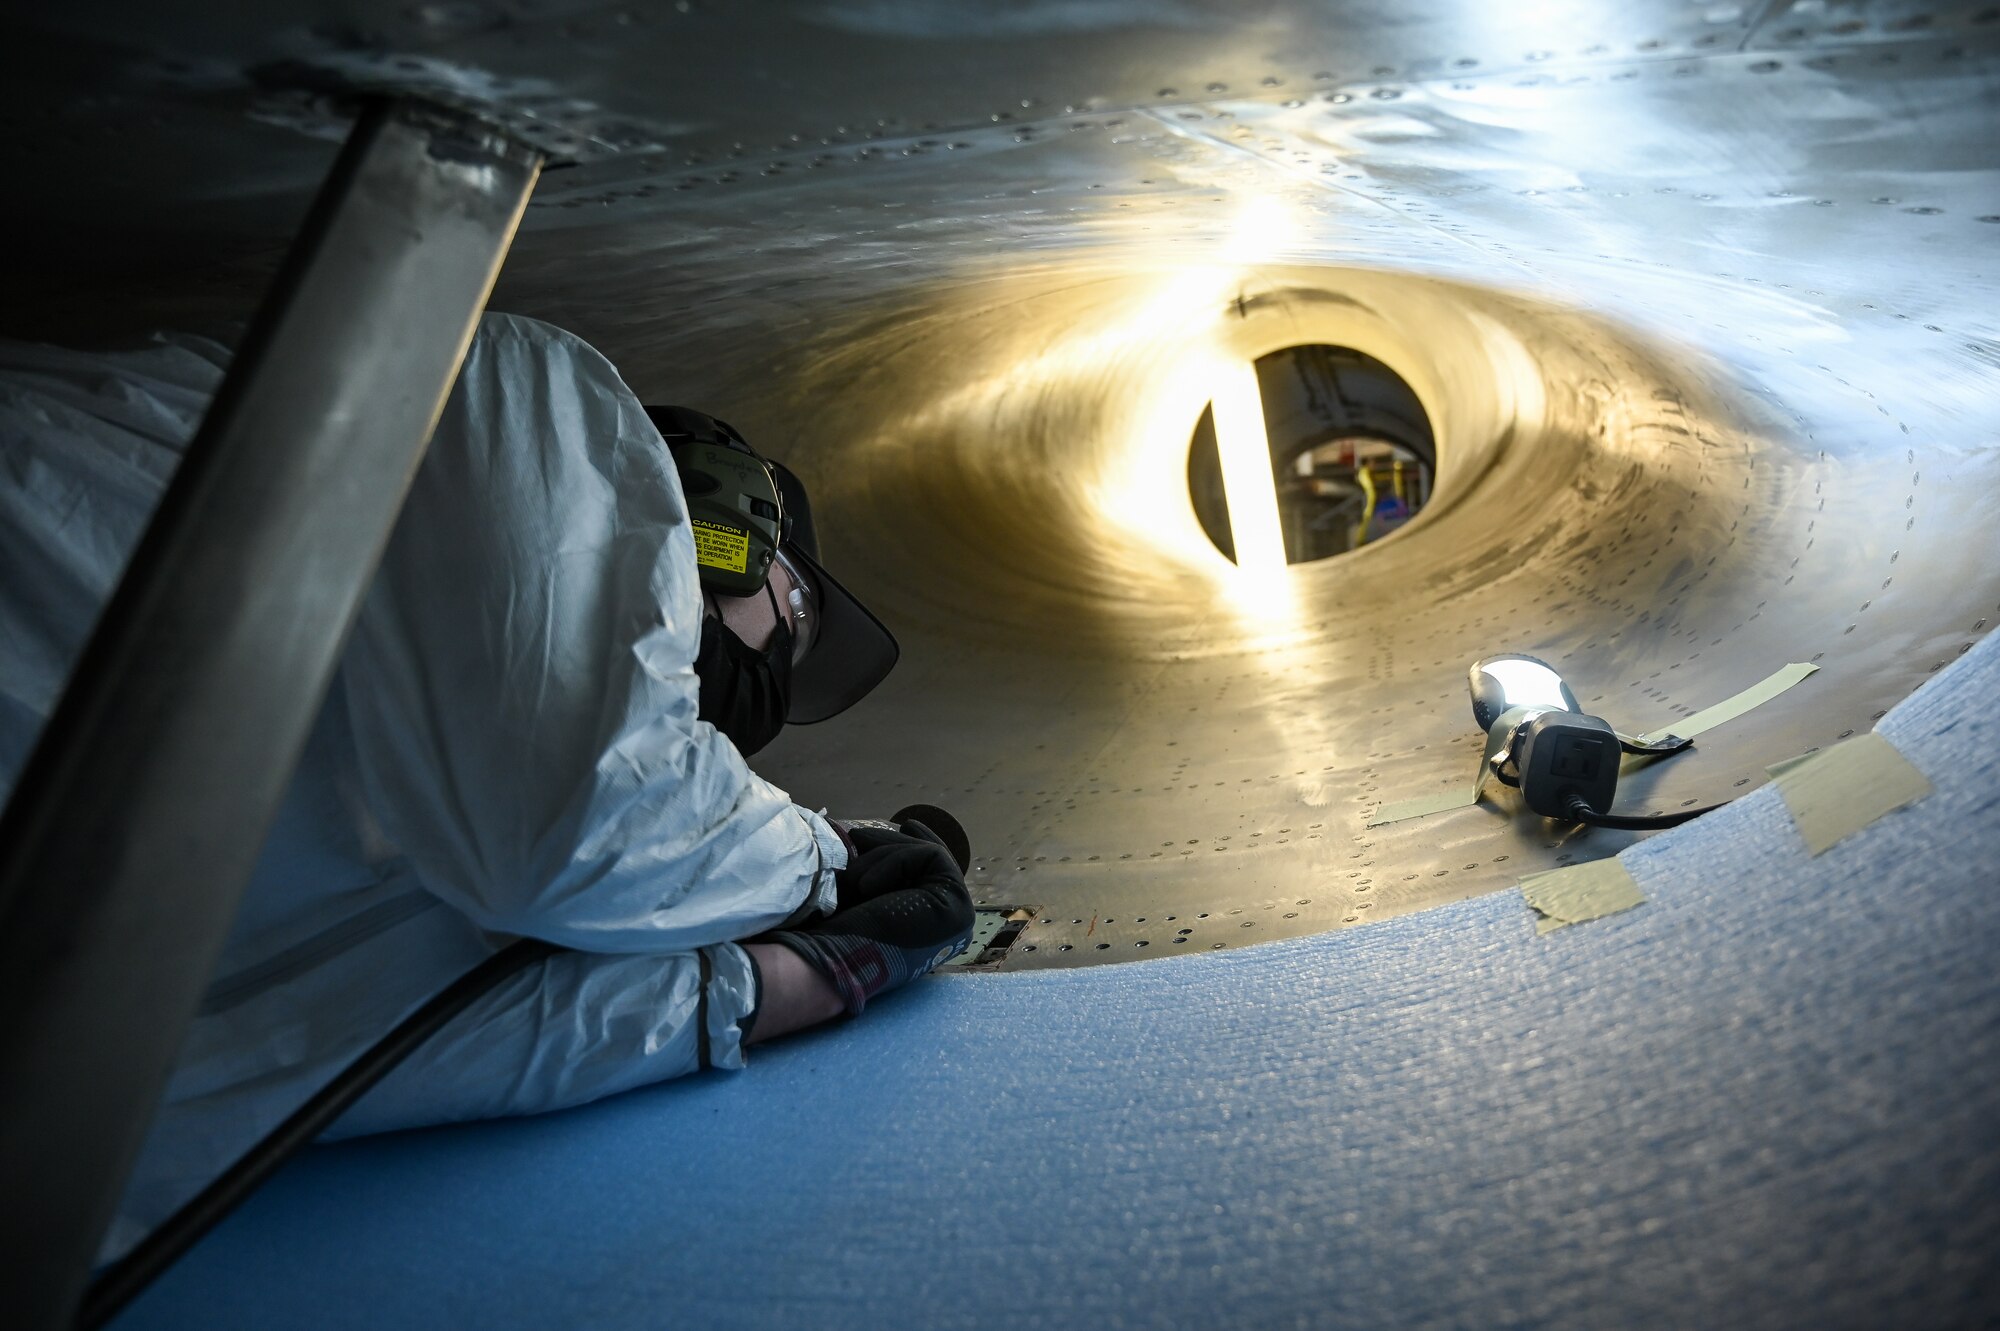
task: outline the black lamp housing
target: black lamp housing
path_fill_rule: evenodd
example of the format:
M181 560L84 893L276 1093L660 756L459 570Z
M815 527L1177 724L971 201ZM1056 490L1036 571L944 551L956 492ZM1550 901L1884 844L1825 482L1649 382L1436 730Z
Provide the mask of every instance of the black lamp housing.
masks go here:
M1622 753L1660 757L1686 750L1692 741L1672 734L1637 740L1621 736L1603 719L1583 713L1573 691L1554 668L1538 658L1521 654L1501 654L1480 659L1469 668L1469 683L1475 720L1487 734L1486 758L1492 777L1519 789L1529 809L1544 816L1608 827L1639 829L1671 826L1710 811L1706 808L1643 817L1617 816L1608 812L1615 797Z
M1488 735L1493 774L1505 784L1518 786L1529 809L1545 816L1572 819L1577 798L1593 810L1607 810L1615 796L1621 748L1617 733L1602 719L1583 713L1573 691L1553 667L1538 658L1522 654L1503 654L1483 658L1470 666L1469 683L1475 720Z
M1515 733L1513 747L1523 801L1536 813L1555 818L1574 819L1574 800L1580 798L1593 811L1608 811L1616 795L1621 750L1614 730L1601 718L1574 712L1544 711L1525 720Z

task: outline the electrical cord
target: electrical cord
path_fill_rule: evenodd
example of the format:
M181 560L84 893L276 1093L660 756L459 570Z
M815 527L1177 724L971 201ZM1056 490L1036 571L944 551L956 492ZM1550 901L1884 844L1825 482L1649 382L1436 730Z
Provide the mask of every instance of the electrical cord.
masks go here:
M1724 804L1718 804L1659 815L1617 815L1599 812L1591 807L1580 794L1572 793L1568 798L1566 807L1570 820L1588 825L1620 830L1642 830L1672 827L1689 821L1720 808Z
M508 977L562 949L541 940L523 939L488 958L433 997L337 1074L215 1180L91 1283L75 1324L82 1331L99 1329L232 1211L302 1146L316 1138L356 1101L461 1011Z

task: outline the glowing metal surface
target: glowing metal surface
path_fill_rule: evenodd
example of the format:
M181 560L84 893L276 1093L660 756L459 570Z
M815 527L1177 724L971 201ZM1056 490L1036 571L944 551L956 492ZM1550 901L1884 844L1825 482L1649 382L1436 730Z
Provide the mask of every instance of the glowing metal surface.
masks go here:
M1286 565L1261 400L1254 366L1246 362L1220 366L1215 373L1212 403L1223 477L1238 568L1245 580L1283 578Z
M988 901L1045 903L1007 964L1067 966L1335 928L1508 886L1524 871L1604 856L1629 835L1569 832L1489 806L1367 829L1369 811L1467 779L1479 754L1463 685L1470 660L1509 649L1549 659L1592 711L1628 733L1669 726L1798 660L1820 673L1620 785L1634 810L1708 804L1762 785L1766 763L1857 733L2000 618L1995 289L2000 13L1911 3L1778 5L1341 3L966 6L941 0L644 10L573 0L540 13L494 4L159 9L90 0L5 23L0 154L31 205L9 213L4 320L39 337L231 318L246 308L331 150L294 126L337 122L337 100L300 95L302 72L444 89L573 139L577 165L545 179L495 301L572 327L607 351L643 396L715 409L811 482L830 563L900 634L904 664L877 695L838 721L785 736L764 764L803 800L862 815L932 798L962 814ZM1203 369L1311 341L1357 348L1410 382L1438 434L1434 498L1411 524L1345 558L1290 570L1282 605L1246 605L1185 500L1186 441L1211 389Z

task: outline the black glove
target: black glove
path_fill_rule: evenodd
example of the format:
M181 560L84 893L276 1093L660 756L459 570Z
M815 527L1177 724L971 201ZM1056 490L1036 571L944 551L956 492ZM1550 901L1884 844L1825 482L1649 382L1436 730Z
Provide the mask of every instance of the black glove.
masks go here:
M921 822L909 819L896 826L876 821L836 820L831 823L848 850L848 866L836 872L837 911L843 911L888 891L903 889L938 873L955 877L962 888L963 876L951 859L942 839Z
M975 913L961 871L939 838L921 823L910 819L897 828L867 823L835 824L850 848L849 864L836 873L837 912L812 924L768 935L794 950L834 985L850 1015L861 1013L869 998L907 982L964 949L971 936Z

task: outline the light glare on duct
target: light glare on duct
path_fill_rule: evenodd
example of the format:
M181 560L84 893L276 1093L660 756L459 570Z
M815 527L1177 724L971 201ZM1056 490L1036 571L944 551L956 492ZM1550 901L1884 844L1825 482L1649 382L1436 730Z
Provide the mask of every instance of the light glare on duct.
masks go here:
M1287 250L1298 247L1305 241L1305 229L1297 212L1280 199L1269 196L1256 196L1248 200L1235 214L1224 251L1227 261L1236 264L1257 264L1272 261Z
M1516 655L1490 657L1476 663L1471 670L1471 683L1476 717L1486 729L1500 713L1512 707L1531 707L1580 712L1575 698L1562 678L1551 666L1530 657Z
M1219 367L1213 392L1212 405L1224 493L1238 568L1245 573L1262 575L1282 572L1286 563L1259 383L1253 363L1236 363Z

